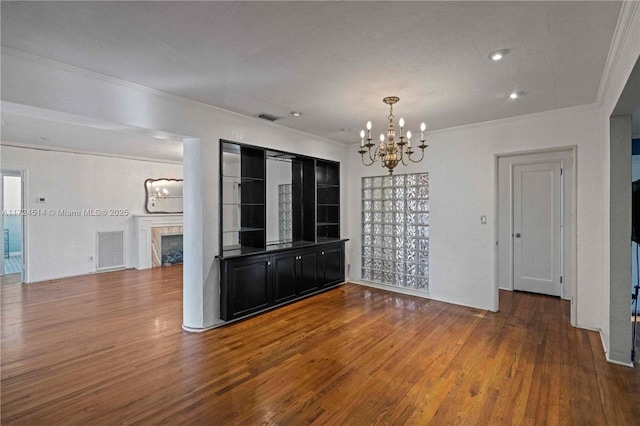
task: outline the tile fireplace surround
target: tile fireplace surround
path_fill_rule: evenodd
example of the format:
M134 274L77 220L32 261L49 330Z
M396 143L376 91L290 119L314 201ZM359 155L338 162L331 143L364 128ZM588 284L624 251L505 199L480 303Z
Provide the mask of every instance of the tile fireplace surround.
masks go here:
M137 249L136 264L136 269L146 269L154 267L161 266L161 235L175 235L183 233L183 214L151 214L149 215L141 215L135 216L136 248Z

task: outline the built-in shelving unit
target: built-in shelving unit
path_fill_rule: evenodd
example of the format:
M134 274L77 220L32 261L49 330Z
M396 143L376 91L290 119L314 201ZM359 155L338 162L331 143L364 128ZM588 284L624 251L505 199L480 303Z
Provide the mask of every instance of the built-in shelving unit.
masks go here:
M340 172L339 163L320 160L316 160L316 213L316 234L317 240L328 238L339 238L340 234Z
M221 319L230 320L254 314L327 289L344 281L344 262L345 240L340 238L340 168L337 162L262 148L223 140L221 144L221 224L220 253L217 257L221 263Z
M233 144L223 144L223 157L232 159L235 161L223 161L221 165L222 205L221 215L224 219L221 227L222 231L221 242L225 248L236 250L245 247L253 249L265 247L265 156L264 150Z

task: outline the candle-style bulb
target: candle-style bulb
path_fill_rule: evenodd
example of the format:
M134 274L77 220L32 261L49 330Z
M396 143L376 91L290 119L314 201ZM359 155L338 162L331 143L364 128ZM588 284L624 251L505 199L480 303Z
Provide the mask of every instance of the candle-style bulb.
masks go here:
M383 142L384 142L384 134L381 133L380 136L380 141Z
M401 118L400 117L399 124L401 128L404 127L404 120L405 119Z
M360 135L361 139L364 139L365 133L365 131L363 130L361 130Z
M426 124L423 122L420 127L421 131L424 132L426 128Z
M408 148L411 148L411 133L409 130L407 133Z
M371 130L372 126L371 121L368 121L366 126L367 128L367 130Z

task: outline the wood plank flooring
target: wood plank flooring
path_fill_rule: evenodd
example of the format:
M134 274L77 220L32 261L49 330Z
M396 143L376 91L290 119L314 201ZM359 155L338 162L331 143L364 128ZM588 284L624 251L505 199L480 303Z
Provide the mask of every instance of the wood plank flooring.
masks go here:
M142 271L123 271L27 285L11 284L2 286L1 421L2 425L177 424L243 425L260 424L298 425L441 424L488 425L523 424L640 425L640 370L605 363L598 333L572 328L569 324L569 303L554 298L520 293L500 292L500 313L491 313L349 284L248 320L196 335L182 331L182 269L178 266Z

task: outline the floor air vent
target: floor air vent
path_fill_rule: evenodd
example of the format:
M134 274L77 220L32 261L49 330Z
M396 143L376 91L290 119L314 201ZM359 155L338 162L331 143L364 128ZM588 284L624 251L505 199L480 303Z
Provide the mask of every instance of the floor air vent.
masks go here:
M283 117L280 117L265 113L261 113L256 116L256 117L273 122L274 121L281 119Z
M117 231L113 232L97 232L97 266L96 268L98 271L125 267L124 256L124 231Z

